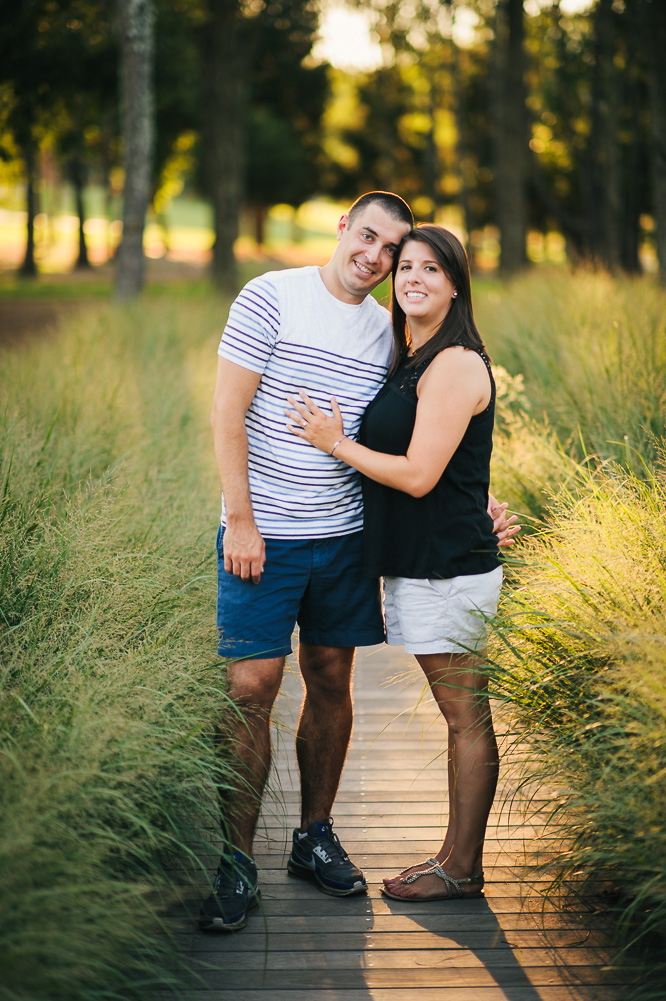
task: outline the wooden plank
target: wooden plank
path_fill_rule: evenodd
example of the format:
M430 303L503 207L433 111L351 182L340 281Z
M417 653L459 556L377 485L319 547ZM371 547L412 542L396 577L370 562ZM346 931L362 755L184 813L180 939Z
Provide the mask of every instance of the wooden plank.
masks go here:
M437 950L427 953L421 950L396 950L376 951L366 954L357 950L310 952L303 950L280 951L269 949L260 954L255 950L236 950L228 943L229 935L217 937L220 950L209 955L206 962L196 962L195 955L190 958L191 965L199 973L207 969L210 974L227 970L245 970L250 973L258 969L277 970L306 969L310 970L382 969L430 969L435 967L478 970L484 968L492 973L508 968L521 969L525 966L558 966L572 971L579 967L605 969L607 965L600 958L597 950L560 949L554 957L552 950L543 948L525 949L517 957L510 949L458 950Z
M556 985L550 986L517 985L508 987L508 993L501 987L454 986L428 989L426 1001L618 1001L620 994L617 987L608 987L583 985L574 987ZM326 987L317 990L316 1001L417 1001L424 1001L421 989L397 987L393 988L373 987L342 989L335 986L331 989ZM178 992L178 1001L257 1001L266 993L261 989L204 990ZM269 990L268 996L276 1001L310 1001L313 997L311 988ZM174 998L173 994L162 993L154 996L161 1001Z
M370 886L369 894L340 900L323 895L313 885L289 878L285 870L292 829L299 821L298 777L293 744L302 686L296 670L288 671L279 701L275 762L256 839L263 907L251 915L246 928L238 934L204 935L193 929L200 900L208 891L200 870L176 874L186 885L182 902L168 922L181 955L200 977L198 988L184 995L194 1001L308 1001L316 995L317 1001L503 1001L616 1001L634 972L608 972L610 955L599 915L560 913L556 904L541 897L547 876L528 872L535 859L535 839L541 837L539 860L547 860L558 848L558 840L546 835L538 815L523 818L514 792L520 748L514 747L502 767L498 798L491 815L484 861L487 879L485 900L409 903L384 899L377 890L383 876L426 858L441 842L446 824L445 731L431 698L423 698L423 680L408 656L380 647L358 655L355 677L356 716L352 744L334 809L335 829L354 860L363 867ZM548 792L537 790L533 808L548 806ZM500 717L499 731L510 731L505 719ZM212 855L217 834L210 830Z
M286 855L271 855L274 868L263 867L261 875L261 886L267 888L281 884L288 886L298 894L313 894L321 898L321 892L311 883L292 879L286 872ZM521 884L522 867L518 866L514 868L504 865L497 865L488 873L489 877L484 889L486 897L497 892L501 884ZM365 867L364 872L372 892L378 892L378 887L387 873L386 868ZM531 886L546 885L549 881L547 876L536 873L529 876L529 881ZM405 852L402 868L422 857L411 852ZM444 903L440 902L440 906L469 906L470 902L449 901ZM341 908L350 902L349 898L341 898Z
M598 931L586 932L569 929L551 929L546 932L513 930L505 932L499 928L483 931L470 930L443 932L422 931L417 928L409 932L387 931L379 932L371 926L366 933L305 931L297 932L271 932L269 945L273 952L338 952L364 950L411 952L426 950L436 955L455 951L512 950L522 950L542 948L571 949L584 947L587 954L595 953L597 963L608 962L609 954L602 949L603 938ZM190 946L195 954L230 950L236 954L240 952L264 952L267 946L266 937L268 928L256 913L249 922L243 935L233 939L227 935L221 941L219 936L207 935L197 936Z
M493 986L508 988L530 984L534 986L549 986L578 984L610 986L614 983L606 970L596 967L578 967L574 975L567 969L559 969L553 966L535 967L517 967L491 971L484 967L468 968L368 969L317 970L313 969L269 970L224 970L223 986L227 989L249 987L248 973L254 989L269 988L276 990L291 989L318 991L328 988L344 989L357 988L394 988L417 987L422 989L436 987L462 987L475 988Z
M433 988L428 991L427 1001L615 1001L620 996L611 988L605 989L598 986L577 988L575 993L568 987L530 987L512 987L510 998L501 987L485 987L482 992L477 988ZM372 989L371 993L366 989L357 990L353 989L340 991L336 986L333 990L325 989L317 992L317 1001L418 1001L422 1001L422 995L413 989ZM229 990L193 992L178 995L179 1001L258 1001L263 991L235 989ZM268 995L272 1001L310 1001L312 994L310 990L269 990Z
M377 923L387 918L398 930L403 918L412 922L422 915L429 916L429 927L437 930L440 922L457 921L463 929L468 922L483 923L495 921L503 928L519 928L542 927L542 921L546 922L545 927L572 928L589 927L598 927L599 917L596 913L566 911L562 913L555 904L537 897L513 897L506 895L493 902L491 918L484 900L469 900L462 915L460 909L449 914L436 913L425 904L399 904L395 901L385 903L381 900L374 901L372 908L361 906L345 910L345 927L361 919L365 921L370 914ZM319 918L323 921L341 916L341 902L334 897L319 896L307 899L301 897L267 896L263 894L261 901L261 915L265 917L298 918ZM178 923L190 921L196 917L201 899L201 893L192 893L166 920L175 927Z
M428 931L437 933L460 934L471 932L498 934L498 928L506 934L522 931L548 932L554 929L581 937L584 933L576 916L566 918L557 913L551 913L543 916L523 911L507 915L500 921L492 914L476 913L454 914L437 914L428 916ZM293 913L292 907L289 914L268 913L265 908L261 914L259 927L252 926L256 932L274 934L296 934L329 935L332 915ZM351 933L372 931L376 933L397 932L414 933L416 919L406 914L358 915L345 915L344 923L346 931ZM175 930L175 941L179 940L179 923L172 919L168 922ZM279 948L279 941L274 945Z
M342 816L336 811L334 818L336 831L341 828L353 835L359 832L363 834L362 841L367 845L377 842L410 838L416 840L426 840L442 833L446 828L448 820L446 815L442 816L439 812L428 815L420 813L408 814L397 810L393 813L389 810L378 817L374 809L352 816ZM488 839L496 838L531 839L535 832L535 826L501 821L497 818L491 818ZM286 827L297 826L301 818L293 810L283 817L274 815L268 816L260 825L257 832L260 836L264 834L284 836ZM554 837L542 839L543 844L547 843L556 844L558 839Z
M349 819L363 815L370 809L373 815L378 818L384 816L396 817L404 816L411 819L411 815L438 816L444 812L444 805L428 799L405 801L401 795L395 794L392 798L370 799L370 791L366 791L365 802L359 802L342 798L336 800L334 811L336 818L344 817ZM297 790L284 791L284 800L279 799L274 802L275 809L297 816L299 797ZM491 813L491 817L504 818L509 808L502 810L498 807ZM515 809L515 823L527 827L521 817L520 812ZM266 813L266 822L270 821L274 815ZM270 791L267 798L270 800Z

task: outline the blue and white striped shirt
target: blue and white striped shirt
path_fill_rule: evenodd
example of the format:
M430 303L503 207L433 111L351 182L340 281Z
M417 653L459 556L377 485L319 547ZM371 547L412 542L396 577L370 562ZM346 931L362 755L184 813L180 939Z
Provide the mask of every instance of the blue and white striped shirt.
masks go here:
M316 266L268 273L249 282L232 305L217 353L237 365L261 374L260 384L246 416L249 479L255 522L265 538L304 539L345 535L362 529L362 502L359 474L350 467L297 438L286 429L286 397L305 389L322 410L331 413L330 398L335 395L343 415L346 434L356 438L363 412L385 380L392 347L390 314L369 295L359 306L341 302L328 291ZM224 500L221 521L225 524Z

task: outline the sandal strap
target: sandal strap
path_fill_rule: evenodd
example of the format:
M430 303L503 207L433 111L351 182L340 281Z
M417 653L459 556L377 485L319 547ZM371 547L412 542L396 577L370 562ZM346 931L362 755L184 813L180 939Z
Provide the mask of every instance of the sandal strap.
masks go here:
M484 876L483 872L468 877L457 879L451 877L438 862L432 868L416 872L404 878L404 883L410 883L425 875L436 875L444 881L447 889L447 895L455 899L464 897L465 895L461 888L463 884L469 884L477 882L484 883Z
M438 865L439 863L436 857L426 859L423 863L416 863L419 864L426 864L430 866ZM399 874L402 878L408 869L405 869ZM412 868L411 866L407 868Z

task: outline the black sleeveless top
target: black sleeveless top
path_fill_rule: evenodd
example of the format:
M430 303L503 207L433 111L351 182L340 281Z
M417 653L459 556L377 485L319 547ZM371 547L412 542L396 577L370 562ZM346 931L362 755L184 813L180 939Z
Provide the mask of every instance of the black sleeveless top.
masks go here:
M364 527L364 574L368 576L397 576L424 579L437 579L490 572L500 565L492 521L487 510L495 403L495 385L487 356L478 351L487 366L491 382L491 400L484 411L472 417L463 437L439 481L428 494L418 499L363 477ZM405 354L397 370L366 409L358 440L373 450L395 455L405 455L412 437L418 400L416 392L417 384L432 358L410 369Z

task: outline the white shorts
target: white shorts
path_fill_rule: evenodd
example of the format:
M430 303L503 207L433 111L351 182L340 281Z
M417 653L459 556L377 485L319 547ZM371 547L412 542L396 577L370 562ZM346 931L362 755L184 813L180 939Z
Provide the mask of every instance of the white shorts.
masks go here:
M489 573L460 576L449 579L417 579L387 576L384 580L384 601L387 642L392 645L403 645L406 652L414 654L463 653L482 651L487 643L488 620L496 614L504 569L500 566Z

